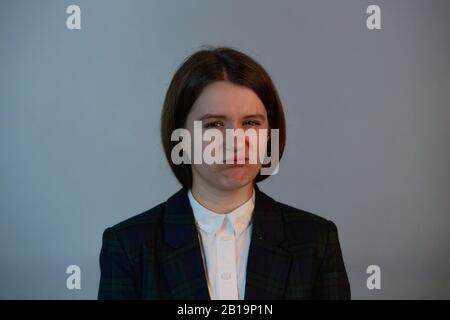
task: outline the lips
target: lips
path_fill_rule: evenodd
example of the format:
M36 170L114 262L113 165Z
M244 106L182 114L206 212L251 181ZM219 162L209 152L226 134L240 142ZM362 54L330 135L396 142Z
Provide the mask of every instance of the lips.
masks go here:
M233 157L235 158L230 158L226 159L225 164L234 165L242 165L247 163L249 159L247 158L241 158Z

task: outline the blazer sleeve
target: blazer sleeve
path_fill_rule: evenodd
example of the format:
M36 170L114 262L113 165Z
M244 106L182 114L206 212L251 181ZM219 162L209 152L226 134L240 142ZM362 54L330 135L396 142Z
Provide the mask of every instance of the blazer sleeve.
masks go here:
M328 232L324 255L321 265L318 272L316 280L314 284L313 294L315 299L331 299L335 300L340 299L351 299L350 286L346 271L338 238L338 233L336 225L331 221L328 222Z
M98 295L98 300L120 300L137 299L134 280L131 265L128 257L114 230L108 227L103 233L102 246L99 259L101 274Z

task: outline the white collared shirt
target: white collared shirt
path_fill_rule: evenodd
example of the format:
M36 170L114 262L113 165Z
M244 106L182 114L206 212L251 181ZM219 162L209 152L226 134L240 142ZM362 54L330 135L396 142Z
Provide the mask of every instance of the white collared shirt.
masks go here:
M249 251L252 229L252 216L255 203L255 190L253 189L252 197L239 207L226 214L221 214L211 211L200 204L193 196L191 190L188 191L188 197L195 217L198 234L201 241L203 262L205 267L209 293L212 300L244 300L245 291L247 260Z

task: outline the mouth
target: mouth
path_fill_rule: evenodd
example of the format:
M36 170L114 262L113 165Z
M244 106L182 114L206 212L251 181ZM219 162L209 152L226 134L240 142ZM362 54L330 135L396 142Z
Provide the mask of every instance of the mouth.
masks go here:
M235 158L237 157L233 158L226 159L225 163L226 165L237 166L242 166L246 164L247 163L249 159L247 157L245 158Z

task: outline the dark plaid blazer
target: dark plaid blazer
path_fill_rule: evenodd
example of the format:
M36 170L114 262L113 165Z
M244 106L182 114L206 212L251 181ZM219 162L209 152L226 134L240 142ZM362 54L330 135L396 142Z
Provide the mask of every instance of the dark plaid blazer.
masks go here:
M101 276L98 295L98 299L210 299L194 217L187 195L187 189L182 188L166 201L145 212L104 230L100 259ZM255 207L253 215L253 227L246 274L245 300L266 299L350 299L350 287L343 260L335 224L314 214L298 209L276 201L261 191L255 183Z

